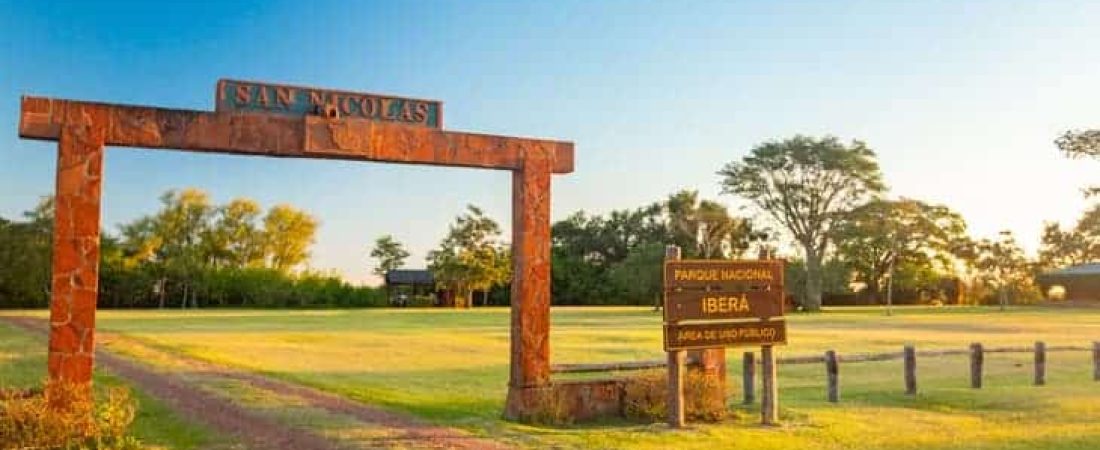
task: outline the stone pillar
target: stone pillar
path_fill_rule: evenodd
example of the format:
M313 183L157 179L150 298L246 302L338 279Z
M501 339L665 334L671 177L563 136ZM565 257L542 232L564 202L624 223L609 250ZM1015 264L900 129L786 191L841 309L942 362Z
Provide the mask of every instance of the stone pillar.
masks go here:
M104 114L93 111L78 111L69 115L72 119L62 126L58 147L53 238L48 374L50 380L90 385L94 359L94 331L98 285L100 230L100 204L105 131Z
M511 298L511 358L509 387L504 416L511 420L523 420L538 412L549 397L553 395L550 384L549 341L550 311L550 193L551 163L548 152L541 148L530 148L525 150L522 168L513 172L513 237L512 241L513 275Z
M711 348L713 349L695 350L688 351L688 358L699 361L699 366L697 370L700 370L704 377L714 381L711 385L715 390L708 395L724 399L726 396L726 383L727 373L725 348Z

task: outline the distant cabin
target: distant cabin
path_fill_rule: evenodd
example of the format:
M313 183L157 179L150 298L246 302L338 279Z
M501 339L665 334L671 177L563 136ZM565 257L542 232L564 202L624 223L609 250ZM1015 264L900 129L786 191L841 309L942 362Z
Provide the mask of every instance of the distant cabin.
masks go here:
M388 271L383 277L389 301L392 306L454 306L454 299L450 291L437 289L434 276L430 270L422 269L397 269Z
M1100 304L1100 261L1068 267L1043 273L1037 277L1037 281L1044 295L1048 299L1095 303Z

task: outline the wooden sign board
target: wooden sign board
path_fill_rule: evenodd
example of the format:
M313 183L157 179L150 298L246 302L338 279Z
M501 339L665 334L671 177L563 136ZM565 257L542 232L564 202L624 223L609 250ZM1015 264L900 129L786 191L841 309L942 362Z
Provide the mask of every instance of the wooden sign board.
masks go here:
M320 115L346 117L399 123L442 129L442 103L438 101L364 93L320 89L296 86L222 79L218 81L216 93L216 112L245 112L270 113L295 116Z
M732 292L685 290L667 292L664 312L665 322L677 322L685 320L703 320L780 317L784 314L783 290L752 290L740 292Z
M761 260L733 261L727 260L672 260L665 263L664 284L666 290L670 290L686 288L691 289L705 288L722 291L735 291L743 289L747 286L783 286L783 261Z
M680 260L672 259L665 262L664 285L665 351L738 346L784 344L786 340L786 322L778 319L784 315L784 262L780 260ZM744 319L760 319L752 322Z
M735 346L786 344L786 320L772 320L770 321L731 322L690 323L674 323L665 325L665 350L670 351L700 349Z

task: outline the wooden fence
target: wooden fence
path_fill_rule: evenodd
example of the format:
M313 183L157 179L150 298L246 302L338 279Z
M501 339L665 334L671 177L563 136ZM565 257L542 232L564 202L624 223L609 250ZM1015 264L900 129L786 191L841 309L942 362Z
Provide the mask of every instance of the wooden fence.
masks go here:
M1094 342L1092 347L1082 346L1047 346L1043 341L1038 341L1031 347L1000 347L986 348L980 343L971 343L968 349L957 349L918 351L911 345L906 345L901 352L866 354L839 355L831 349L821 356L805 356L779 359L779 363L798 364L824 363L826 370L826 399L831 402L838 402L840 397L840 386L839 363L847 362L885 361L899 359L904 359L903 376L906 395L915 395L917 391L917 379L916 370L918 357L930 357L960 355L969 355L970 383L972 388L981 389L983 382L983 372L986 354L1003 353L1034 353L1033 384L1039 386L1046 384L1046 356L1048 352L1092 351L1093 365L1093 381L1100 381L1100 341ZM751 376L750 372L745 372L744 376Z
M900 352L840 354L833 350L826 351L823 355L799 356L775 358L776 365L795 364L813 364L824 363L826 371L826 399L831 402L838 402L840 398L840 364L903 359L903 378L906 395L917 395L917 358L968 355L970 362L970 377L971 387L977 389L982 387L985 354L1008 353L1034 353L1034 369L1033 384L1038 385L1046 384L1046 356L1048 352L1092 351L1093 380L1100 382L1100 341L1093 342L1092 347L1067 345L1049 346L1040 341L1029 347L998 347L986 348L980 343L973 343L966 349L916 350L915 346L907 345ZM648 360L642 361L598 364L556 364L551 367L552 373L587 373L644 370L666 367L667 360ZM743 358L742 378L743 386L743 403L750 404L754 403L755 381L759 362L752 352L745 352ZM690 365L696 361L687 361Z

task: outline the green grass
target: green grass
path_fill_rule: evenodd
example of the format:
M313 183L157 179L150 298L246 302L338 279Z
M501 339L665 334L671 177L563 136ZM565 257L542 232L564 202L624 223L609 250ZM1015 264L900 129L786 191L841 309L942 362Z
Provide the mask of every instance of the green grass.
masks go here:
M224 442L204 427L185 421L160 402L131 387L131 391L138 405L138 409L132 428L132 433L150 448L192 449L207 448ZM0 386L8 388L29 388L41 385L45 377L46 343L43 337L32 335L4 323L0 323ZM106 372L97 370L94 381L97 387L124 386L124 381Z
M499 420L506 389L509 346L507 308L469 310L198 311L102 311L99 325L160 348L321 388L350 398L421 416L431 421L535 447L636 448L707 448L732 447L802 449L1048 449L1100 449L1100 383L1091 381L1091 359L1087 352L1049 354L1047 387L1030 387L1030 354L987 354L986 389L969 389L966 357L921 358L918 362L921 394L913 399L902 394L901 361L842 364L842 403L824 402L824 368L821 364L780 366L781 428L760 428L756 409L738 407L739 417L719 425L695 425L688 431L672 432L663 426L618 423L560 428L516 425ZM988 346L1024 346L1041 339L1049 345L1086 345L1100 338L1100 310L1022 308L1001 313L993 309L945 308L899 308L891 318L874 309L848 309L789 317L789 345L780 349L780 355L818 354L830 348L842 353L898 351L908 342L922 349L963 348L977 340ZM604 362L662 358L660 318L647 308L554 308L550 352L555 363ZM729 349L731 404L739 400L740 349Z

